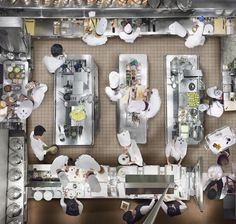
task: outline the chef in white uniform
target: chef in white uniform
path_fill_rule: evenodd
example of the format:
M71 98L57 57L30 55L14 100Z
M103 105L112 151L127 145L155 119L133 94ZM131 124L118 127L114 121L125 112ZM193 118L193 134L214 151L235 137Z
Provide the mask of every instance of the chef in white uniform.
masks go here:
M45 56L43 59L43 63L44 63L46 67L49 72L50 73L54 74L57 69L63 64L65 63L66 57L63 53L63 49L62 45L58 44L53 44L51 48L51 56Z
M104 172L104 170L102 166L98 164L98 163L94 158L89 155L85 154L81 155L77 158L77 159L75 163L76 167L77 167L84 170L89 171L94 171L100 173Z
M128 154L130 157L130 162L128 163L129 165L134 164L138 165L139 166L143 166L143 160L139 147L137 145L136 141L131 139L129 131L126 130L118 134L117 135L118 140L120 145L125 148L125 153L123 154Z
M119 32L119 35L120 39L124 40L127 43L135 43L133 42L137 39L136 38L140 36L141 29L139 28L141 27L137 27L135 31L133 29L130 23L129 23L125 25L123 29Z
M91 34L86 33L82 38L82 39L87 45L92 46L97 46L105 44L107 42L107 38L104 34L106 30L108 21L107 20L106 18L101 18L98 22L96 26L95 32L94 32Z
M68 170L68 163L69 157L64 155L59 155L61 156L56 157L52 163L51 168L50 166L50 171L52 175L53 175L57 174L57 170Z
M198 27L195 33L193 34L188 36L185 42L185 46L189 48L193 48L199 46L203 46L205 42L205 37L203 36L204 26L204 22L198 21Z
M43 160L45 155L46 155L47 151L47 150L44 148L48 146L42 141L42 140L44 132L46 132L45 128L43 126L39 125L34 128L34 131L31 132L30 137L31 143L31 147L36 157L41 161Z
M179 164L180 166L183 159L186 155L187 151L187 143L183 138L179 137L178 137L174 140L173 140L166 145L165 153L166 155L168 165L172 164L171 163L169 159L170 157L174 158L174 160L178 162L178 166Z
M122 96L122 94L120 92L119 87L120 81L120 77L119 73L118 73L114 71L112 71L109 75L109 87L107 87L105 88L105 92L110 99L111 101L115 101L119 100Z
M33 109L35 109L39 107L43 100L46 92L47 92L48 88L46 84L40 83L33 81L31 82L30 82L26 85L26 89L29 91L32 90L30 95L31 95L34 105L33 104Z

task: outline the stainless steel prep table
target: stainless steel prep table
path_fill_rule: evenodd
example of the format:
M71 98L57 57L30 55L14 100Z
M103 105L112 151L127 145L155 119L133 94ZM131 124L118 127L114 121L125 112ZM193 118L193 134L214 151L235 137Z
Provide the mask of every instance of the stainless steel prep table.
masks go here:
M147 142L147 120L144 114L140 113L140 122L138 126L137 126L131 122L128 122L128 118L129 114L127 110L128 103L123 100L124 96L118 101L117 108L117 115L118 131L121 132L124 130L128 130L130 133L132 139L136 140L137 143L144 144ZM120 82L120 86L126 86L126 65L131 62L132 59L137 59L138 62L141 63L141 85L145 88L149 87L148 86L148 66L147 55L141 54L123 54L119 55L119 66ZM126 88L128 87L123 87Z
M93 145L95 132L99 116L98 103L98 70L93 58L89 55L70 55L66 60L65 64L56 71L54 88L55 108L54 142L58 145ZM81 106L86 113L86 118L81 121L76 121L70 118L70 112ZM69 94L69 99L64 97Z
M203 132L204 130L203 123L204 119L203 112L199 112L198 105L189 105L190 95L188 99L188 94L194 94L199 97L199 104L201 99L204 87L201 70L198 70L199 66L198 57L195 55L168 55L166 58L166 137L167 135L166 142L170 141L176 136L180 136L184 137L184 132L182 127L187 127L189 130L186 139L188 143L194 145L198 144L202 140L204 136ZM184 122L182 118L181 112L185 112L187 115L183 116L186 118ZM197 137L192 135L195 130ZM196 114L192 115L193 110Z

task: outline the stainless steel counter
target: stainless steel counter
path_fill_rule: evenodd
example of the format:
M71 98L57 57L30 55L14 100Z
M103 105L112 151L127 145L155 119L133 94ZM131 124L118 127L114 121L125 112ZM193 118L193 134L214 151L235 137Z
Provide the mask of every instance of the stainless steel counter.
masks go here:
M132 119L133 114L127 111L128 102L129 104L130 93L129 89L132 87L126 87L126 65L130 63L132 59L136 59L140 64L141 68L140 76L141 74L141 81L140 86L147 88L148 86L148 66L147 55L141 54L121 54L119 57L119 67L120 81L120 85L124 87L124 96L118 101L117 106L117 117L118 131L119 133L125 130L129 131L132 139L134 139L137 143L144 144L147 142L147 119L144 113L139 113L139 123L135 123Z
M54 88L55 104L55 115L54 138L55 145L93 145L97 122L99 117L98 102L98 73L96 65L93 58L89 55L69 55L65 63L65 68L60 67L56 72ZM85 119L78 121L71 118L71 112L77 110L85 112ZM70 97L68 99L64 96Z
M76 192L79 198L128 198L132 199L135 198L140 199L153 197L153 193L144 192L134 193L130 192L129 194L125 192L131 187L137 188L132 178L132 174L143 179L142 186L146 187L154 186L156 192L160 192L164 189L161 188L168 183L172 182L172 188L169 193L183 200L189 200L190 196L194 189L190 188L190 182L194 183L194 176L187 172L187 168L176 165L166 165L164 168L157 165L151 165L149 166L140 167L134 166L124 166L114 167L104 166L105 173L101 174L97 173L97 177L102 189L101 192L91 192L88 184L83 175L83 171L79 172L79 175L75 175L76 169L75 167L71 166L67 175L70 181L67 187L68 190L75 189L74 184L76 184ZM57 177L50 175L50 164L29 165L28 182L28 198L32 198L35 191L39 190L42 191L49 190L54 192L57 191L62 191L58 181L51 181L51 185L45 185L53 178ZM42 178L40 182L36 179L32 179L33 175L32 172L38 172ZM54 198L60 198L60 195L56 194L55 193ZM173 183L178 186L173 189Z
M192 145L198 144L203 139L204 135L203 113L198 110L198 106L200 103L201 97L203 93L204 88L204 84L202 80L202 73L199 69L199 64L197 55L168 55L166 58L166 106L166 142L171 141L176 136L181 136L187 140L188 144Z
M32 37L38 38L42 37L43 38L53 37L58 38L58 37L71 38L81 38L84 34L84 26L83 28L84 20L82 19L76 19L70 20L66 19L62 20L58 19L35 19L35 35ZM147 16L145 19L138 18L136 19L134 18L130 19L134 25L141 25L141 36L152 35L166 35L170 33L168 28L171 23L177 21L181 24L187 29L189 33L192 33L192 27L194 24L193 19L189 18L151 18ZM105 35L109 37L113 37L118 36L120 27L120 22L125 19L119 19L115 18L110 20L108 16L108 25L106 30ZM65 24L67 28L63 29L63 33L59 28L59 33L53 33L53 27L54 21L60 24ZM213 19L209 19L206 23L214 24ZM204 32L205 35L216 35L213 33L209 33ZM114 25L112 29L112 24Z

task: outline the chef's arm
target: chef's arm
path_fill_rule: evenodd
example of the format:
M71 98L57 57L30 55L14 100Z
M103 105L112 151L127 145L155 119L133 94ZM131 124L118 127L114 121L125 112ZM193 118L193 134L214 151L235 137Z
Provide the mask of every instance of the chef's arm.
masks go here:
M77 202L79 210L80 215L81 214L83 210L83 204L75 198L76 203Z
M64 211L65 213L66 211L66 204L64 200L64 196L62 193L62 196L60 200L60 204L62 208Z
M146 215L153 207L155 203L155 198L153 198L149 205L143 206L140 208L140 212L142 215Z
M183 158L181 158L178 163L179 167L181 165Z
M187 208L186 204L182 201L181 200L177 200L180 204L179 209L180 207L181 214L186 208L187 210Z
M169 160L169 157L166 157L167 160L167 164L170 165L171 164Z

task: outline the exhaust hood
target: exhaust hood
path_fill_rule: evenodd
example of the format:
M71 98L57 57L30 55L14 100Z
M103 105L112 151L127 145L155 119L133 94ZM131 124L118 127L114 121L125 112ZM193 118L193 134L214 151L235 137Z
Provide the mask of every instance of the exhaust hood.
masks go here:
M184 18L192 16L203 16L210 17L225 16L236 17L236 1L234 0L191 0L162 0L160 4L156 4L158 8L151 8L148 3L148 0L139 0L127 1L131 3L122 3L122 0L116 1L118 0L1 0L0 12L0 16L17 16L25 18L59 18L72 17L81 18L88 17L88 11L96 11L97 17L118 18L171 18L180 17Z

